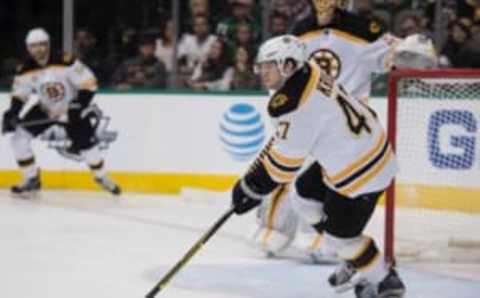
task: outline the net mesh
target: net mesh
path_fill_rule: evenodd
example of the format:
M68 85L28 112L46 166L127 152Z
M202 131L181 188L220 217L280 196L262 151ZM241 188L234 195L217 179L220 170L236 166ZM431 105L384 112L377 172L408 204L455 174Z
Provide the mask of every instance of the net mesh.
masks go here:
M480 181L480 71L476 77L451 76L447 74L442 78L415 77L415 73L397 80L397 93L395 97L397 104L397 128L396 132L397 154L400 169L396 180L395 203L395 237L394 242L395 256L400 259L405 259L425 261L431 260L480 262Z

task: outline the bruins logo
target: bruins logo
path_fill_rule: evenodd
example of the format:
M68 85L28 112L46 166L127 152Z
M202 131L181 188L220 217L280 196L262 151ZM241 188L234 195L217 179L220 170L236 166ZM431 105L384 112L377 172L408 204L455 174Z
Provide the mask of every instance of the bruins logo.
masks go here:
M337 54L330 50L326 49L320 49L320 50L312 54L312 57L320 67L323 70L330 76L335 79L340 76L342 66L341 61Z
M276 109L282 106L288 101L288 97L284 94L280 94L282 93L278 94L274 97L272 99L270 103L270 107L273 109Z
M377 22L373 21L370 25L370 29L371 33L372 33L376 34L380 32L381 28L379 24Z
M58 82L47 82L49 83L45 83L40 86L41 93L50 100L53 101L60 101L64 99L66 93L65 88L63 84Z

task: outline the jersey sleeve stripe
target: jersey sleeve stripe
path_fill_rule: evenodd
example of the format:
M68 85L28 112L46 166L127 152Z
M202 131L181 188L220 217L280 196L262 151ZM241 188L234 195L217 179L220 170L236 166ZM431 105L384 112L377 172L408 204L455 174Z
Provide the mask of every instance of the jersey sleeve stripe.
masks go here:
M346 196L348 196L352 194L366 184L373 178L377 176L385 167L391 159L393 155L392 151L389 147L387 152L381 160L373 167L361 177L353 183L346 188L340 189L339 190L340 193Z
M283 165L287 167L300 167L303 163L305 159L306 158L291 158L281 154L273 148L269 148L268 152L272 158L274 158L276 162Z
M261 161L268 173L272 179L273 180L278 183L287 183L291 182L295 178L296 172L285 172L279 169L272 165L272 163L267 159L269 158L265 158L261 160Z
M354 43L365 44L369 43L368 42L368 41L362 38L356 36L344 31L336 29L331 29L331 33L336 36L347 40Z
M301 95L299 106L301 106L311 97L310 94L315 90L317 85L320 78L320 71L319 67L315 64L309 60L308 64L310 65L311 71L310 77L306 86Z
M386 136L383 132L371 150L369 151L359 159L354 162L349 166L335 175L329 176L329 181L335 184L343 180L347 177L351 175L367 163L379 153L382 149L386 141Z
M375 157L362 167L349 176L342 180L336 183L335 182L335 187L340 188L344 187L350 184L359 177L363 175L363 174L367 172L384 157L387 152L389 148L389 146L388 142L385 142L380 153L375 156Z
M96 91L98 87L97 81L95 78L91 78L84 81L79 85L79 89L83 90Z
M303 34L298 38L303 42L306 42L319 36L325 34L329 32L337 37L341 38L353 43L363 44L367 44L370 43L366 40L345 31L340 30L336 29L320 29L318 30L310 31Z
M293 166L295 167L290 166L286 166L278 162L268 153L266 154L266 158L268 158L269 162L278 169L284 172L297 172L300 168L300 166Z

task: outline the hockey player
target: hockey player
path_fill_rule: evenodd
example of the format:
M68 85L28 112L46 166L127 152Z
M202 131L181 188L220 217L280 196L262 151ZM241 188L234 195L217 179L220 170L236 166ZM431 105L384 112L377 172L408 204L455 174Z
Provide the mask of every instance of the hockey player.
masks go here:
M433 46L429 40L422 40L421 36L411 36L404 40L398 39L386 33L379 23L353 14L339 7L345 1L331 0L311 0L312 9L314 13L296 25L293 32L301 41L305 43L308 57L316 62L327 74L331 76L347 90L354 99L367 103L370 94L371 78L373 73L384 73L389 71L394 64L398 67L431 67L435 58ZM298 219L293 208L321 208L317 202L310 204L303 202L299 205L296 199L291 200L292 196L287 194L292 187L287 185L283 190L272 195L270 199L264 200L258 212L258 228L254 233L252 241L255 245L270 255L275 255L289 246L296 236L296 245L317 261L323 262L335 260L335 256L331 256L328 248L322 245L323 241L322 232L320 226L315 231ZM418 57L426 56L424 66L411 56L403 57L405 52L418 50ZM312 167L318 166L313 163Z
M266 88L274 91L268 104L268 111L276 132L272 138L244 176L236 183L232 192L232 200L236 214L242 214L258 206L264 198L282 191L285 185L291 183L307 158L313 161L313 165L300 175L290 188L295 198L307 203L318 202L324 208L297 208L298 215L313 226L325 230L325 241L352 270L333 273L328 281L334 286L355 286L356 298L388 297L393 298L403 297L406 288L394 269L386 263L374 240L362 233L372 214L378 199L391 182L396 172L396 161L383 129L375 115L367 106L350 98L344 89L314 63L307 61L304 45L295 36L287 35L271 39L261 46L256 63L256 67Z
M116 195L120 194L121 190L114 182L107 177L103 159L100 154L94 134L94 130L89 117L89 106L97 89L97 81L90 69L81 62L67 55L57 55L51 52L49 35L43 28L37 28L29 31L26 37L26 45L29 56L19 70L14 80L10 108L3 114L2 133L13 133L11 143L14 154L23 176L23 181L19 184L12 187L11 192L15 195L26 196L41 189L40 174L31 145L31 140L45 131L55 123L64 123L67 134L71 142L68 151L82 156L93 174L95 182L106 190Z

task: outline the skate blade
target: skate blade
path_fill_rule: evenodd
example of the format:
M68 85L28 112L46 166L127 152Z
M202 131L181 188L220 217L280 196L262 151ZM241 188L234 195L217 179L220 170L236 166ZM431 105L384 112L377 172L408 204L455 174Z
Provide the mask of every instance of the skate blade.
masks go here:
M352 289L357 285L365 281L359 274L357 271L351 278L351 279L343 284L336 286L332 286L334 290L337 294L340 294L348 291ZM383 297L386 298L388 297Z
M340 260L337 258L333 256L329 257L330 256L319 256L313 253L310 253L309 255L310 261L311 259L312 264L319 265L335 265L340 263Z
M399 289L395 290L391 290L386 293L383 293L378 296L378 298L403 298L405 295L405 290L403 289Z

